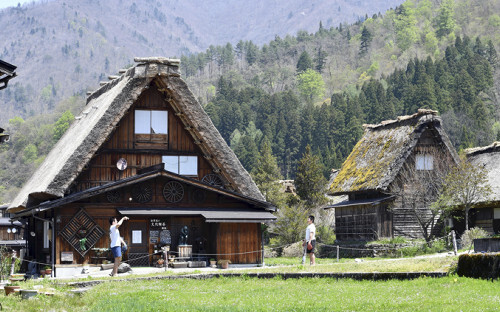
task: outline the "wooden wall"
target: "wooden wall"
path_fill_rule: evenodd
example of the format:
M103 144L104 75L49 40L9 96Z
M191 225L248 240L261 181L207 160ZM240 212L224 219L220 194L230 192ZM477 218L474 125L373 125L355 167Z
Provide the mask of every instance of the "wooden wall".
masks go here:
M261 263L262 259L261 232L260 224L254 223L219 223L217 233L217 248L218 260L223 259L229 259L233 264L246 263Z
M392 219L391 215L387 210L387 205L359 205L355 206L335 208L335 229L337 240L375 240L381 237L392 237Z

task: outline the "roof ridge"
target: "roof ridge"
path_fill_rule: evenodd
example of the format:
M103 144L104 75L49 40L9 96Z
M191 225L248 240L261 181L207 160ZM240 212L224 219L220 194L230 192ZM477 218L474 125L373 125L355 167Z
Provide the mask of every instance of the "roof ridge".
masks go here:
M496 141L491 144L486 146L469 148L464 150L464 151L468 158L469 157L470 157L477 154L488 152L492 152L496 150L500 151L500 141Z
M398 116L396 120L385 120L378 124L362 124L366 131L366 129L373 129L385 126L396 124L405 121L413 119L417 119L427 115L436 116L438 115L438 111L433 110L429 109L418 109L417 113L410 115Z

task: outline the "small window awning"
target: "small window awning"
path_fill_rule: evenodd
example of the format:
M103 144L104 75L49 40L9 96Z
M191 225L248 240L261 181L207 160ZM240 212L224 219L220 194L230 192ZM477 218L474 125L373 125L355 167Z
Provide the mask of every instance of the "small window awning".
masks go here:
M375 205L391 200L397 196L392 195L390 196L383 197L377 198L363 199L359 200L343 201L333 205L325 207L325 209L336 208L355 206L362 205Z
M117 208L118 212L123 215L132 216L200 216L204 217L206 222L211 223L260 223L274 221L276 218L271 212L262 210L236 210L221 208L200 208L196 209L178 208Z

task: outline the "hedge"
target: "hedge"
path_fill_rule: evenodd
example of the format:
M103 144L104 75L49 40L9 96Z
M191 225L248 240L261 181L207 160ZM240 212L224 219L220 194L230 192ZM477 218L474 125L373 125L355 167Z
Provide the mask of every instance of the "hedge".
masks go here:
M489 279L498 279L500 276L500 253L486 253L484 254L464 254L459 256L457 271L457 274L460 276L476 278Z

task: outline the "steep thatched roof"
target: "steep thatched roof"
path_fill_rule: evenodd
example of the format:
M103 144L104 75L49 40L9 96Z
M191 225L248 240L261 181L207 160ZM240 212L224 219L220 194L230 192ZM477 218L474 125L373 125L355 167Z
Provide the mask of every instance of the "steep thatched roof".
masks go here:
M436 130L445 146L456 160L458 159L456 152L441 126L441 120L436 111L420 109L416 114L400 117L396 120L385 121L376 125L364 125L365 129L364 135L356 145L331 184L329 190L330 195L338 195L364 191L387 191L389 186L418 142L419 139L426 128L430 127Z
M136 58L137 65L129 69L117 78L101 86L101 88L89 95L86 106L81 114L59 141L10 205L10 209L14 211L37 204L45 200L63 197L74 180L93 157L96 152L112 133L118 123L141 94L153 81L161 92L165 93L173 109L204 154L204 156L212 166L214 171L220 175L229 188L240 194L260 200L264 198L247 172L223 139L201 106L194 97L187 85L180 77L179 60L156 58Z
M486 169L488 177L488 182L492 190L492 192L489 197L483 200L484 202L491 201L500 201L500 142L495 142L488 146L473 148L465 150L466 155L468 160L472 163L477 166L482 166Z

